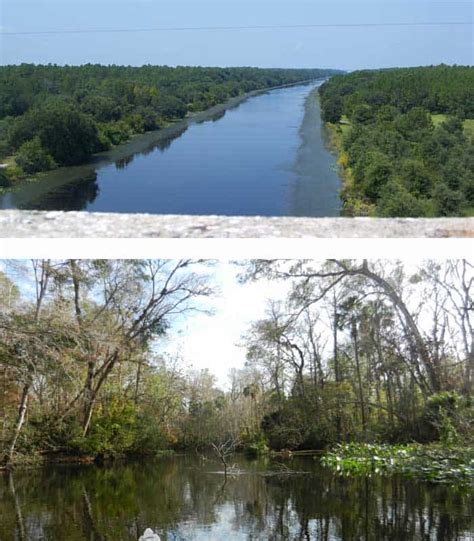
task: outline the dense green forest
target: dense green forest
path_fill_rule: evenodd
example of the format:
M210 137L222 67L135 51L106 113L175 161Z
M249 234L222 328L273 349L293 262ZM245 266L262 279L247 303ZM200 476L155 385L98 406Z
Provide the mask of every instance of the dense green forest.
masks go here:
M467 261L426 262L418 267L406 268L402 263L345 261L309 262L254 262L246 265L244 280L279 280L292 282L286 302L269 300L267 315L250 326L241 340L247 352L246 367L230 370L228 389L221 390L211 372L187 370L179 358L156 353L156 347L178 319L193 311L206 309L207 299L215 294L206 263L189 261L136 261L36 260L29 263L15 262L5 264L0 279L0 376L1 448L4 464L39 461L46 457L103 458L124 455L145 455L171 449L240 449L251 455L282 450L321 449L338 444L401 444L412 443L441 445L433 450L437 462L446 465L456 457L455 448L471 455L473 410L472 395L474 372L472 304L472 267ZM416 446L402 449L417 465L420 453ZM459 476L472 475L472 468L458 465L453 471ZM389 452L379 447L380 460ZM351 447L350 452L359 453L361 448Z
M343 197L347 213L354 215L397 216L448 216L471 215L474 210L474 67L440 65L429 67L360 71L334 77L321 86L320 91L323 120L332 124L336 144L340 152L339 164L342 168L345 182Z
M59 166L83 163L92 154L128 140L132 135L158 129L173 121L184 118L187 114L201 111L247 92L328 76L334 70L272 69L242 68L159 67L155 66L131 67L91 65L75 66L40 65L23 64L16 66L0 66L0 159L15 154L15 163L3 173L3 185L25 173L30 174Z

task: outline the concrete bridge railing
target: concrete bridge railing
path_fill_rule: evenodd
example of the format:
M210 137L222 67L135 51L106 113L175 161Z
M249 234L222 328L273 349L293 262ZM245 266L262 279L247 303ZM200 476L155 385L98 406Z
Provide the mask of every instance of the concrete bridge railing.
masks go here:
M131 214L74 212L60 212L4 210L0 212L0 238L83 238L87 237L98 238L272 238L441 238L453 237L464 238L474 237L474 218L309 218L287 217L241 217Z

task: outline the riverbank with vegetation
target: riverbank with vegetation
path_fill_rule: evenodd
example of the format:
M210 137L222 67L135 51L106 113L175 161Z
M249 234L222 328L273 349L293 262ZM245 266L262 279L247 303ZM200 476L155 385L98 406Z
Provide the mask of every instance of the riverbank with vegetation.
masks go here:
M268 457L282 475L305 474L293 469L293 461L295 457L311 457L338 476L349 477L397 476L426 482L447 484L465 489L474 488L474 447L470 446L463 447L438 444L380 444L376 443L362 444L357 443L339 444L328 450L310 451L270 450L264 439L259 443L241 443L226 456L226 464L229 476L240 472L234 471L231 466L237 458L244 457L250 461ZM17 454L14 462L6 466L0 466L0 473L46 467L52 465L90 465L109 466L119 463L127 464L145 460L151 460L176 455L181 456L200 457L218 464L222 462L212 448L206 447L198 451L194 448L184 449L147 450L142 453L119 453L111 449L109 455L74 454L74 450L59 452L24 454Z
M474 67L451 66L442 66L363 71L333 77L320 87L322 115L331 132L332 145L336 152L343 182L342 196L346 214L356 216L426 217L437 216L471 216L474 212L474 111L472 105L474 101Z
M427 261L416 267L384 261L257 261L246 264L245 281L265 279L292 283L286 300L270 304L266 315L250 324L241 341L246 353L246 366L230 371L228 388L223 389L209 370L190 370L179 357L156 353L156 348L178 319L203 308L216 295L210 273L215 266L198 261L88 260L3 261L0 271L0 464L9 468L59 461L104 463L122 458L151 457L164 451L204 454L217 448L225 460L227 452L241 452L249 457L269 456L277 461L294 458L299 451L330 450L327 461L340 459L349 473L371 464L388 472L399 451L407 452L409 471L429 472L435 482L459 467L468 476L474 414L472 397L473 375L471 341L467 339L471 322L472 266L466 261Z
M334 70L296 70L240 68L174 68L145 66L140 68L92 65L73 67L25 65L0 67L1 80L0 87L0 156L4 166L0 171L0 185L7 187L24 178L59 167L86 163L92 155L110 149L127 141L138 134L167 128L176 129L175 124L199 114L215 115L260 91L329 76Z

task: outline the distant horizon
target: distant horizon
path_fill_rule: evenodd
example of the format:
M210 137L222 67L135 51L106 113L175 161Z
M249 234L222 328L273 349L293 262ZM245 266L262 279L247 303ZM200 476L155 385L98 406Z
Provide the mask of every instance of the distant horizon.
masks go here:
M135 68L150 67L187 68L220 69L249 68L251 69L278 70L330 70L348 73L358 71L374 71L396 69L419 68L440 66L444 65L448 67L474 67L474 64L463 64L455 63L449 64L442 62L435 64L405 65L401 65L374 67L363 67L351 69L339 67L315 66L311 67L291 66L276 66L270 67L254 65L224 65L220 66L216 65L188 64L178 64L174 65L157 63L153 64L148 63L144 64L125 64L111 63L107 64L99 62L85 62L78 64L51 62L46 63L38 62L26 62L11 63L5 64L0 62L0 67L9 67L14 66L18 67L22 65L43 66L72 67L81 67L89 65L93 66Z

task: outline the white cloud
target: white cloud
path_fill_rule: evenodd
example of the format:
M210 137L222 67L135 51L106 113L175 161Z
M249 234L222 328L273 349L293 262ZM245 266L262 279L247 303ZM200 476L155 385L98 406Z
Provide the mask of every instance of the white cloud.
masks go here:
M231 367L242 367L245 361L245 349L239 346L242 334L247 330L250 323L264 316L268 298L283 298L289 290L289 283L271 282L264 280L242 284L238 283L237 276L242 270L232 263L220 261L212 271L213 278L220 290L220 294L211 300L209 304L213 310L213 314L192 313L182 322L171 329L167 339L160 344L159 350L171 354L180 353L185 362L197 369L208 368L217 376L220 385L226 385L228 372Z

